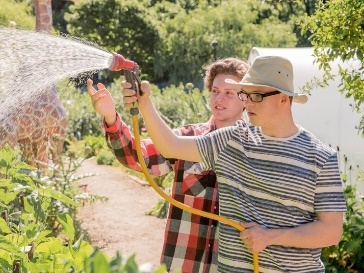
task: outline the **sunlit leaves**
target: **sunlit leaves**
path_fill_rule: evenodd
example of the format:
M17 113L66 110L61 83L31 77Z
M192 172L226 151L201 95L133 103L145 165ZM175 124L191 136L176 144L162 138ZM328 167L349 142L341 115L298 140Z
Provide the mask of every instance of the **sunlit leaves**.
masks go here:
M330 1L319 1L317 6L318 8L315 14L309 17L307 16L305 21L302 25L304 31L310 31L312 34L310 39L315 49L315 55L321 69L325 71L325 76L329 78L334 73L335 67L331 67L330 62L337 60L341 60L343 62L347 62L353 59L361 62L361 67L356 67L348 69L339 68L338 74L342 80L340 91L344 93L346 97L352 97L356 103L355 107L357 111L363 113L364 91L363 57L364 47L364 2L361 0L334 0ZM364 134L364 126L359 128Z

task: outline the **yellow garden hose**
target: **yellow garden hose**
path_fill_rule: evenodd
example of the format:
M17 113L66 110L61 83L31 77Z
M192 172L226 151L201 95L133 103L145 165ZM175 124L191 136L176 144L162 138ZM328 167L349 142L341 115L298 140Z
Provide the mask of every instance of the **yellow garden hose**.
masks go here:
M244 227L238 223L234 221L212 213L207 212L190 207L185 204L178 201L174 199L168 195L162 190L159 187L154 181L150 174L149 175L148 169L145 163L141 148L139 127L138 114L132 112L132 121L134 133L137 154L139 162L141 166L143 172L147 180L155 191L161 196L168 202L177 207L181 209L189 212L196 215L212 219L231 226L235 228L240 231L244 231ZM258 254L253 252L254 273L259 273Z

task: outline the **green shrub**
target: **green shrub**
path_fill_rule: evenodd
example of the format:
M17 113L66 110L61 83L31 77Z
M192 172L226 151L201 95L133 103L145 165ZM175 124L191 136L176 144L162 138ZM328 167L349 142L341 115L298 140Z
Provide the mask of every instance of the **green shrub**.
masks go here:
M88 158L98 155L102 149L106 147L106 145L105 140L103 136L95 136L89 135L84 138L85 153L85 157Z
M23 29L27 29L34 30L35 28L35 21L36 23L35 17L32 13L32 7L27 3L19 1L0 0L0 25L7 27L15 27Z
M111 150L109 149L102 149L99 153L96 158L97 164L102 165L114 165L115 160L116 162L115 156Z
M159 218L166 218L168 213L169 203L164 199L162 198L158 200L157 204L154 205L152 209L151 209L144 214L148 215L152 215L155 216ZM174 179L174 172L171 172L166 175L159 178L161 178L158 182L155 178L154 180L159 186L163 187L166 193L170 195Z
M138 266L135 262L133 255L124 259L118 253L112 259L97 248L93 248L89 243L85 241L83 232L77 232L76 223L73 219L75 209L80 204L73 200L84 201L85 197L73 195L70 187L71 183L75 181L74 172L81 162L74 158L67 164L63 158L61 166L61 172L59 176L39 178L31 172L35 169L21 161L19 151L12 150L8 145L0 151L0 240L0 272L5 273L25 272L54 273L90 273L94 272L113 273L139 273ZM152 273L164 273L167 269L162 265ZM67 172L63 170L66 166L70 168ZM68 181L59 184L63 179ZM54 232L55 226L59 232Z
M353 172L352 167L346 168L347 158L344 157L345 164L342 176L344 183L344 191L347 207L347 211L345 215L343 229L343 234L341 240L338 245L331 246L323 249L322 254L322 259L326 267L326 272L335 273L337 272L342 273L357 273L364 272L364 197L357 191L356 187L348 177L347 172ZM356 175L356 183L364 183L364 172L358 169Z

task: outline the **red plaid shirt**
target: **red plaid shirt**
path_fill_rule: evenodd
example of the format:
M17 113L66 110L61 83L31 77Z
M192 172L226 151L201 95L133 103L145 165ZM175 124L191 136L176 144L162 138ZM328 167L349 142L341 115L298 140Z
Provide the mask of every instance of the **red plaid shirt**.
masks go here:
M166 264L168 270L180 270L184 273L217 272L217 252L218 248L217 229L217 221L191 214L170 204L165 232L163 249L160 262ZM171 196L175 199L189 206L212 213L218 214L218 208L217 183L214 171L202 171L200 163L196 163L172 159L166 159L158 152L150 139L141 140L141 146L145 161L151 175L160 176L174 170L175 174ZM113 149L115 155L119 162L128 167L138 171L141 171L136 152L135 141L127 125L121 121L119 114L117 114L117 119L114 125L107 128L104 123L105 136L109 146ZM190 136L197 135L203 135L215 130L215 126L213 116L207 123L203 123L184 126L173 131L178 135Z

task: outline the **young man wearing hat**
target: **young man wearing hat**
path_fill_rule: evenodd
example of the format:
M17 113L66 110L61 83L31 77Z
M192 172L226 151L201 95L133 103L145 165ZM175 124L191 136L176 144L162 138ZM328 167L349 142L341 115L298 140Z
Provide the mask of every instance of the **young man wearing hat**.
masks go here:
M220 215L241 223L246 229L241 232L225 224L220 223L219 243L218 272L252 272L253 268L252 252L259 252L259 272L325 272L324 267L320 259L321 248L339 243L342 234L343 214L346 208L336 152L309 132L294 122L291 109L292 102L306 103L307 96L293 92L293 68L288 59L276 56L256 57L248 72L240 82L230 80L226 81L242 87L238 97L245 102L251 125L239 121L235 126L223 128L204 136L184 137L176 136L159 117L149 97L150 88L148 82L142 83L143 96L138 97L139 105L149 134L159 151L167 158L177 158L204 163L206 169L211 169L215 171L219 185ZM128 83L123 83L124 88L123 92L126 105L135 101L134 92Z

